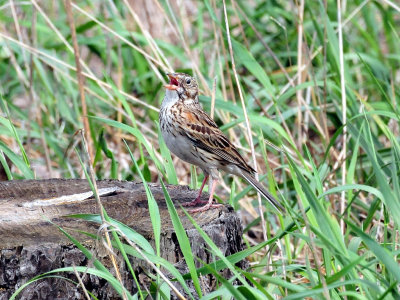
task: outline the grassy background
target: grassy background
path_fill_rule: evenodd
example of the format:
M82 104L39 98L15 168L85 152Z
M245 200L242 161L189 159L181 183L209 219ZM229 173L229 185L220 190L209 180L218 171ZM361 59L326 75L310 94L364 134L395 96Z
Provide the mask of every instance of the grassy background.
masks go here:
M9 178L77 178L85 176L74 147L81 148L81 135L75 133L85 127L86 138L97 179L112 178L186 184L198 189L204 175L170 155L158 134L158 109L163 97L166 71L184 71L197 77L202 91L201 103L252 165L256 164L261 180L287 207L288 213L279 217L243 181L223 174L217 195L240 211L245 227L244 238L248 247L269 244L269 253L264 246L250 252L251 268L235 275L253 281L254 287L243 286L253 294L271 298L282 295L286 299L318 298L399 299L399 223L400 217L399 148L400 6L392 1L342 1L339 12L337 1L228 1L225 8L222 1L129 1L110 2L84 1L71 4L69 15L74 21L76 36L72 34L66 7L62 1L0 1L0 160ZM218 295L244 296L247 292L221 279ZM79 45L83 81L78 84L74 43ZM132 150L132 159L123 142L124 138ZM9 170L6 165L6 159L11 161Z

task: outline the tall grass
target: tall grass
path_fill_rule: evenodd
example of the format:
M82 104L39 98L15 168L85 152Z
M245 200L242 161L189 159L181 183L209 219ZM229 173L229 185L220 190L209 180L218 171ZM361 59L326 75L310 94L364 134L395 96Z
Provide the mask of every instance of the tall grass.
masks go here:
M246 158L256 164L262 181L288 207L286 216L276 216L262 198L260 206L254 191L239 179L223 175L217 195L240 211L245 228L244 239L248 250L226 259L204 235L212 252L221 261L197 271L189 264L190 277L195 284L197 295L205 298L232 295L236 298L281 296L287 299L319 298L396 299L400 298L399 235L400 205L399 165L400 151L399 141L400 27L400 7L392 1L251 1L227 1L225 9L221 1L207 0L202 2L158 1L136 2L129 9L128 1L112 2L85 1L71 4L80 51L87 116L83 113L77 78L73 41L63 2L27 0L0 3L0 161L10 179L59 177L74 178L84 176L78 158L74 151L64 153L87 118L88 143L94 146L94 168L96 177L187 184L198 187L203 177L168 152L159 135L157 111L164 94L165 71L185 71L197 77L202 91L201 102L206 111L215 110L214 119ZM207 296L201 291L197 273L217 273L222 267L228 267L242 286L220 277L217 290ZM184 233L166 194L168 206L176 231L180 233L179 245L188 245ZM249 270L236 270L232 264L247 255L252 265ZM156 209L149 196L155 233L159 232ZM135 249L127 248L128 254L143 258ZM215 78L215 108L211 98ZM11 159L11 169L7 168L5 157ZM157 277L156 282L161 286L164 279ZM187 261L191 259L189 250L184 256ZM152 255L160 254L158 245ZM167 264L159 258L158 264Z

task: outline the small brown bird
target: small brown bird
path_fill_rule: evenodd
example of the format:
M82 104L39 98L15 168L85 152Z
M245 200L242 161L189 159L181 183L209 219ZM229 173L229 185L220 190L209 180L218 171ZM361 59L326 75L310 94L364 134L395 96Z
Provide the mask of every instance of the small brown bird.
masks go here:
M204 112L198 101L198 86L196 80L192 77L183 73L168 74L170 80L169 84L165 85L166 93L162 103L159 116L159 120L162 134L166 144L170 151L183 160L200 167L205 175L204 179L197 198L191 202L184 205L187 206L193 206L205 202L200 200L201 193L208 178L210 177L210 195L209 199L203 207L193 209L189 212L196 212L205 211L212 207L217 207L221 204L213 204L213 196L218 180L218 170L222 170L228 173L242 177L250 184L274 206L277 210L284 211L284 207L255 179L254 174L257 172L250 166L247 163L234 146L227 138L218 127L216 123Z

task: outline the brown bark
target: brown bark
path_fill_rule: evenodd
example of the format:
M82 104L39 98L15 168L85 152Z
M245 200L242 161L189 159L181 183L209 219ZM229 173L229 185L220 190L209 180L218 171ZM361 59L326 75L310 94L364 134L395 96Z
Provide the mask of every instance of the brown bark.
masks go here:
M63 216L80 213L99 213L94 197L76 197L91 190L86 180L74 180L52 179L50 180L28 180L0 182L0 300L8 299L13 291L32 277L60 267L71 266L92 266L85 257L49 220L64 228L87 247L92 249L93 253L111 272L113 268L103 248L101 252L87 236L77 234L73 229L96 233L99 225ZM97 181L99 189L108 189L108 194L101 196L101 201L109 216L122 222L141 234L153 244L152 238L153 232L147 205L147 197L142 183L124 182L113 180ZM240 220L230 207L223 207L192 215L196 221L226 256L242 250L242 230ZM187 269L169 215L161 187L157 184L148 184L159 206L162 225L161 256L173 263L182 273L186 273ZM26 287L18 299L85 299L82 289L62 279L41 279ZM197 193L184 186L171 186L167 187L188 235L194 256L206 262L215 260L206 249L209 248L176 203L194 200ZM95 276L87 275L83 279L85 286L100 299L120 299L118 295L106 281ZM132 258L133 268L140 279L147 277L146 273L152 272L145 262ZM121 259L123 283L133 294L136 290L135 284ZM214 280L207 275L202 282L202 287L206 293L213 288ZM63 273L62 275L77 282L75 275ZM240 262L239 266L244 267L247 262ZM226 270L223 275L228 276ZM204 194L205 201L208 195Z

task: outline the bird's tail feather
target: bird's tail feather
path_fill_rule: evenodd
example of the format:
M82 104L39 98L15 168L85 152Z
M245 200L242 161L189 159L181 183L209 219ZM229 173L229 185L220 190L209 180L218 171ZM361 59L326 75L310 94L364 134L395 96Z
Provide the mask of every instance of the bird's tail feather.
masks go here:
M256 189L264 198L268 200L273 207L277 210L283 213L285 212L285 208L264 188L261 184L261 183L256 180L253 175L247 172L242 171L242 175L244 179Z

